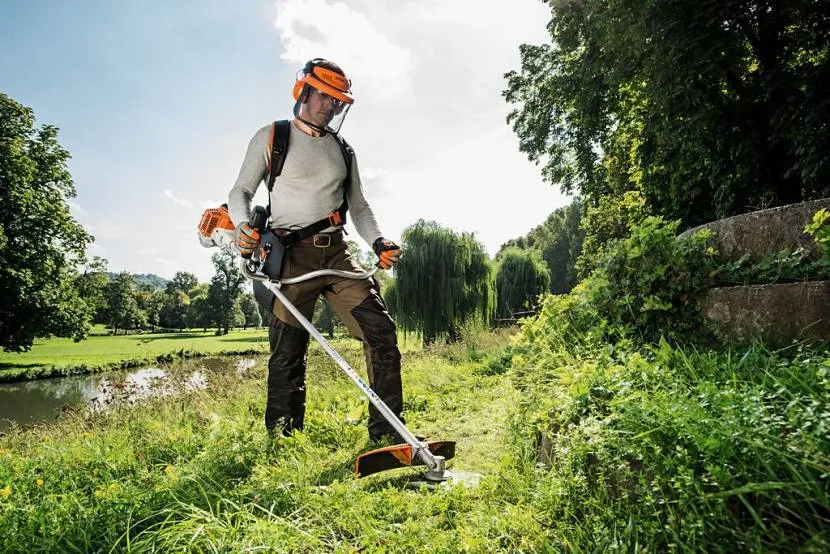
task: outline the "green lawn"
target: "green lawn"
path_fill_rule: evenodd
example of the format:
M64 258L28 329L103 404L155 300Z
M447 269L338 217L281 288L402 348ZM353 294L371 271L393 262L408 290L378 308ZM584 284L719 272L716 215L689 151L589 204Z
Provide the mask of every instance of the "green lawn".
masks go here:
M121 367L131 367L145 362L202 355L255 353L266 353L268 348L267 328L231 331L228 335L216 336L214 332L188 331L177 333L149 334L136 334L113 336L91 336L82 342L75 342L71 339L57 338L37 340L30 351L25 353L0 352L0 381L5 381L72 373L90 372Z
M216 355L264 354L268 352L268 335L267 328L244 330L232 330L228 335L216 336L214 330L207 331L193 330L176 333L114 335L92 334L86 340L78 342L65 338L38 339L30 351L25 353L0 352L0 382L16 381L62 375L99 372L113 369L135 367L147 363L166 362L181 358ZM409 351L420 347L420 336L400 334L399 339L402 351Z

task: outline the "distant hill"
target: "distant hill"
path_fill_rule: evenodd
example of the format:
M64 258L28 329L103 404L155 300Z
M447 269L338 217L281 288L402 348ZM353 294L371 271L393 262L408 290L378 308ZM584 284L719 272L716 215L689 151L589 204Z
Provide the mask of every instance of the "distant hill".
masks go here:
M132 274L133 280L136 287L146 284L151 286L154 288L158 288L162 289L166 287L168 280L166 279L151 273L152 274ZM108 275L109 279L112 280L117 277L117 273L109 272Z

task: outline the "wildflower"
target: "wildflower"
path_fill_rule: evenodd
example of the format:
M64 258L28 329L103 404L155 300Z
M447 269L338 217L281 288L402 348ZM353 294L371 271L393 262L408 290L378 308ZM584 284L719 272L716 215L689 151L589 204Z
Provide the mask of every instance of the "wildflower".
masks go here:
M173 469L172 467L168 465L168 466L165 467L164 472L165 474L169 476L172 473Z
M40 478L39 477L36 481L36 483L38 487L42 487L44 484L44 480Z
M11 494L11 488L8 484L5 488L1 489L0 490L0 495L4 498L8 498Z

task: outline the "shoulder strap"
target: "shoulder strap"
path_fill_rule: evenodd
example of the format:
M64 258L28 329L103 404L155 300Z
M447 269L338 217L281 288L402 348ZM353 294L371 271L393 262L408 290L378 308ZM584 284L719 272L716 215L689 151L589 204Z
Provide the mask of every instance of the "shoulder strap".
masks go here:
M290 133L290 120L274 121L273 128L271 150L269 161L269 176L267 184L267 188L269 193L269 207L270 205L270 193L273 188L275 179L280 175L283 168L288 149L288 145Z

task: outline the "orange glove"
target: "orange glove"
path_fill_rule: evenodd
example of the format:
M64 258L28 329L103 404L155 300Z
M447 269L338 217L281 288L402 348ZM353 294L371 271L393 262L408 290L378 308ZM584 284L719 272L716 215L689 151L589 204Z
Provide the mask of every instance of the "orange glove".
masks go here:
M241 256L246 259L251 257L259 245L261 237L259 231L247 223L242 223L235 228L234 239Z
M400 260L401 253L401 248L393 242L382 237L380 237L374 241L373 246L374 252L378 255L379 259L378 265L381 269L388 270L392 268L394 264Z

